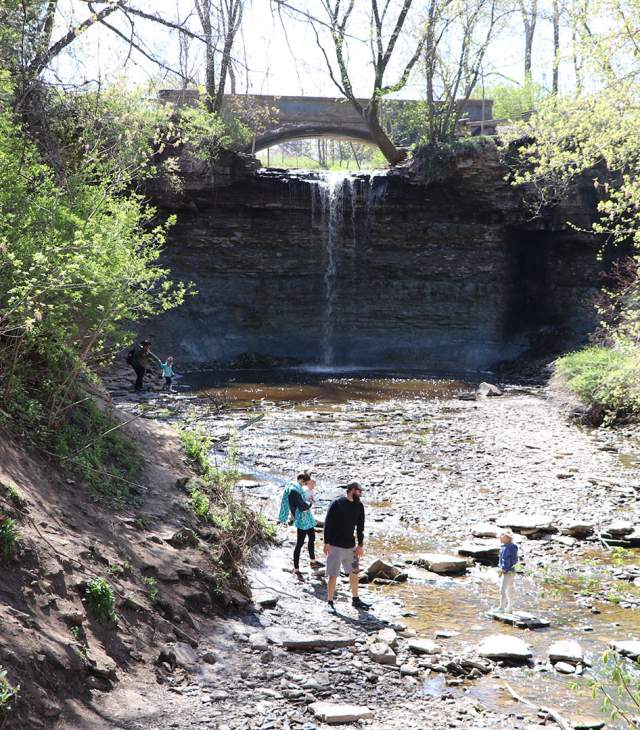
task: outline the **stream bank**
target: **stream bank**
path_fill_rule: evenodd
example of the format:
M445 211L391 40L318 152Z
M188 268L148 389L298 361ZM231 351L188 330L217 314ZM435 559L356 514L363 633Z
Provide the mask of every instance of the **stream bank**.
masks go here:
M258 556L252 574L255 607L221 623L215 635L201 637L199 654L215 653L214 665L199 662L164 679L173 691L167 696L159 687L147 688L158 710L118 727L143 728L169 727L268 728L325 728L310 709L320 700L368 706L373 716L362 723L374 728L531 728L541 723L535 713L510 699L504 689L505 680L525 697L557 709L577 727L595 727L607 720L589 695L588 682L609 642L640 638L637 551L606 551L598 537L621 519L638 526L636 431L588 430L566 421L553 393L544 388L507 387L503 397L476 398L477 383L388 376L372 378L282 373L236 373L225 376L200 374L179 396L143 399L144 415L178 420L190 417L221 440L234 430L246 476L238 486L253 507L274 516L281 480L308 466L318 479L319 515L338 492L335 485L357 477L365 484L368 514L365 565L380 557L410 574L404 585L363 585L364 596L374 604L370 615L352 612L343 589L338 618L325 614L323 578L305 569L307 580L301 585L290 575L291 531L279 528L282 545ZM518 607L548 619L550 627L533 631L504 626L486 615L496 602L496 569L471 563L464 576L443 576L405 563L424 551L454 555L461 543L475 541L479 523L495 524L508 512L536 515L544 527L534 540L518 535L524 572L518 583ZM493 633L522 639L529 645L533 658L522 668L491 663L490 671L470 678L441 668L478 658L478 645ZM584 654L579 674L562 675L547 660L550 646L558 640L576 640ZM397 661L393 667L372 660L369 649L372 636L388 626L397 630ZM281 643L290 633L347 639L347 646L299 651L288 649ZM436 642L440 651L433 656L415 655L408 645L413 634ZM561 532L570 522L594 525L595 532L581 540ZM122 395L122 406L134 410L142 406ZM212 455L223 464L224 451Z

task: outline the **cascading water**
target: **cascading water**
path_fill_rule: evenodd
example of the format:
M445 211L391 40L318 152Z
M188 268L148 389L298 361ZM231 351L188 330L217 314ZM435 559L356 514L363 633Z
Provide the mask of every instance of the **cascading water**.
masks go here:
M335 346L337 282L338 278L339 241L352 248L354 262L358 241L358 227L357 212L360 199L362 199L362 209L364 214L362 239L368 240L376 192L373 183L374 174L358 175L344 172L327 172L316 174L309 181L312 186L312 226L321 231L323 250L323 303L321 341L320 345L321 365L329 368L336 365Z

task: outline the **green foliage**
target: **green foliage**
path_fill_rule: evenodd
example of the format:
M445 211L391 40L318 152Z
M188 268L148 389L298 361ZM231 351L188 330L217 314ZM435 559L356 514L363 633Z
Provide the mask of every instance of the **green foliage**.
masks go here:
M14 519L8 517L0 519L0 554L4 562L8 561L14 553L19 537L19 532Z
M75 648L78 655L86 662L88 658L88 652L89 648L86 640L86 636L82 628L82 627L77 626L70 627L70 632L77 644Z
M7 675L7 671L0 666L0 719L6 716L12 709L12 703L18 699L20 691L20 685L12 685L8 679Z
M99 621L103 623L113 623L116 619L114 607L115 607L115 600L112 587L104 577L96 577L88 583L85 593L85 602L90 613Z
M0 483L0 487L4 492L5 495L14 507L22 510L27 504L27 500L14 483L9 482L7 483Z
M58 428L50 430L42 429L42 437L50 449L62 458L64 464L88 484L96 500L115 508L137 505L140 497L136 479L142 471L143 461L140 452L119 430L113 430L119 423L108 410L101 410L90 400L68 410L66 419Z
M143 577L143 582L147 589L147 594L151 603L155 603L158 597L159 593L157 582L155 578L148 576Z
M272 523L268 521L264 514L258 514L258 524L264 536L269 539L274 540L277 536L277 531L276 526Z
M535 83L530 77L525 80L524 85L505 81L486 86L484 92L485 98L493 100L493 118L498 119L505 119L510 121L521 120L527 115L536 110L547 95L541 85Z
M209 461L209 453L211 449L213 441L210 435L201 428L190 429L182 428L179 433L180 442L187 455L197 472L206 479L209 475L211 470L211 465Z
M209 521L210 498L194 486L190 492L189 505L196 515L203 521Z
M620 418L640 415L640 351L634 346L621 344L614 348L599 346L589 347L581 351L568 354L557 361L557 372L568 387L587 403L593 403L604 409L609 423Z
M603 655L601 663L596 667L596 677L589 682L594 698L602 699L602 708L616 722L624 721L624 726L630 730L638 730L640 726L638 718L640 710L640 662L636 662L620 657L613 651L608 651Z

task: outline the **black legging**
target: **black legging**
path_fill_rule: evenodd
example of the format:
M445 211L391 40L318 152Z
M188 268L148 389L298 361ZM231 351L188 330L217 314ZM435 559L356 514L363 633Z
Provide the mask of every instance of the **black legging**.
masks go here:
M142 390L143 386L143 379L146 372L146 368L140 365L136 364L131 364L136 374L135 390Z
M293 555L294 561L294 567L297 571L299 567L300 554L306 538L308 537L308 549L310 558L313 562L315 559L315 531L313 528L305 530L297 528L297 540Z

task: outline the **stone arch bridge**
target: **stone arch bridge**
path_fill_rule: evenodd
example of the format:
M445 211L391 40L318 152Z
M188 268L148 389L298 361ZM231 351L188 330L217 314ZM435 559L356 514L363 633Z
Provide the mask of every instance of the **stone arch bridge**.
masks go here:
M232 102L237 99L240 104L248 100L270 111L273 119L264 132L253 140L246 152L258 152L272 146L296 139L326 137L370 144L375 144L363 119L354 107L346 100L324 97L257 95L228 95L224 97ZM464 125L471 134L494 134L495 124L492 119L492 100L470 99L465 102L459 102L463 107ZM161 100L178 106L195 104L200 96L197 90L163 90L158 93ZM392 100L385 103L389 114L400 113L404 106L416 103L409 100ZM395 143L408 144L414 140L402 138ZM364 107L368 100L361 100Z

